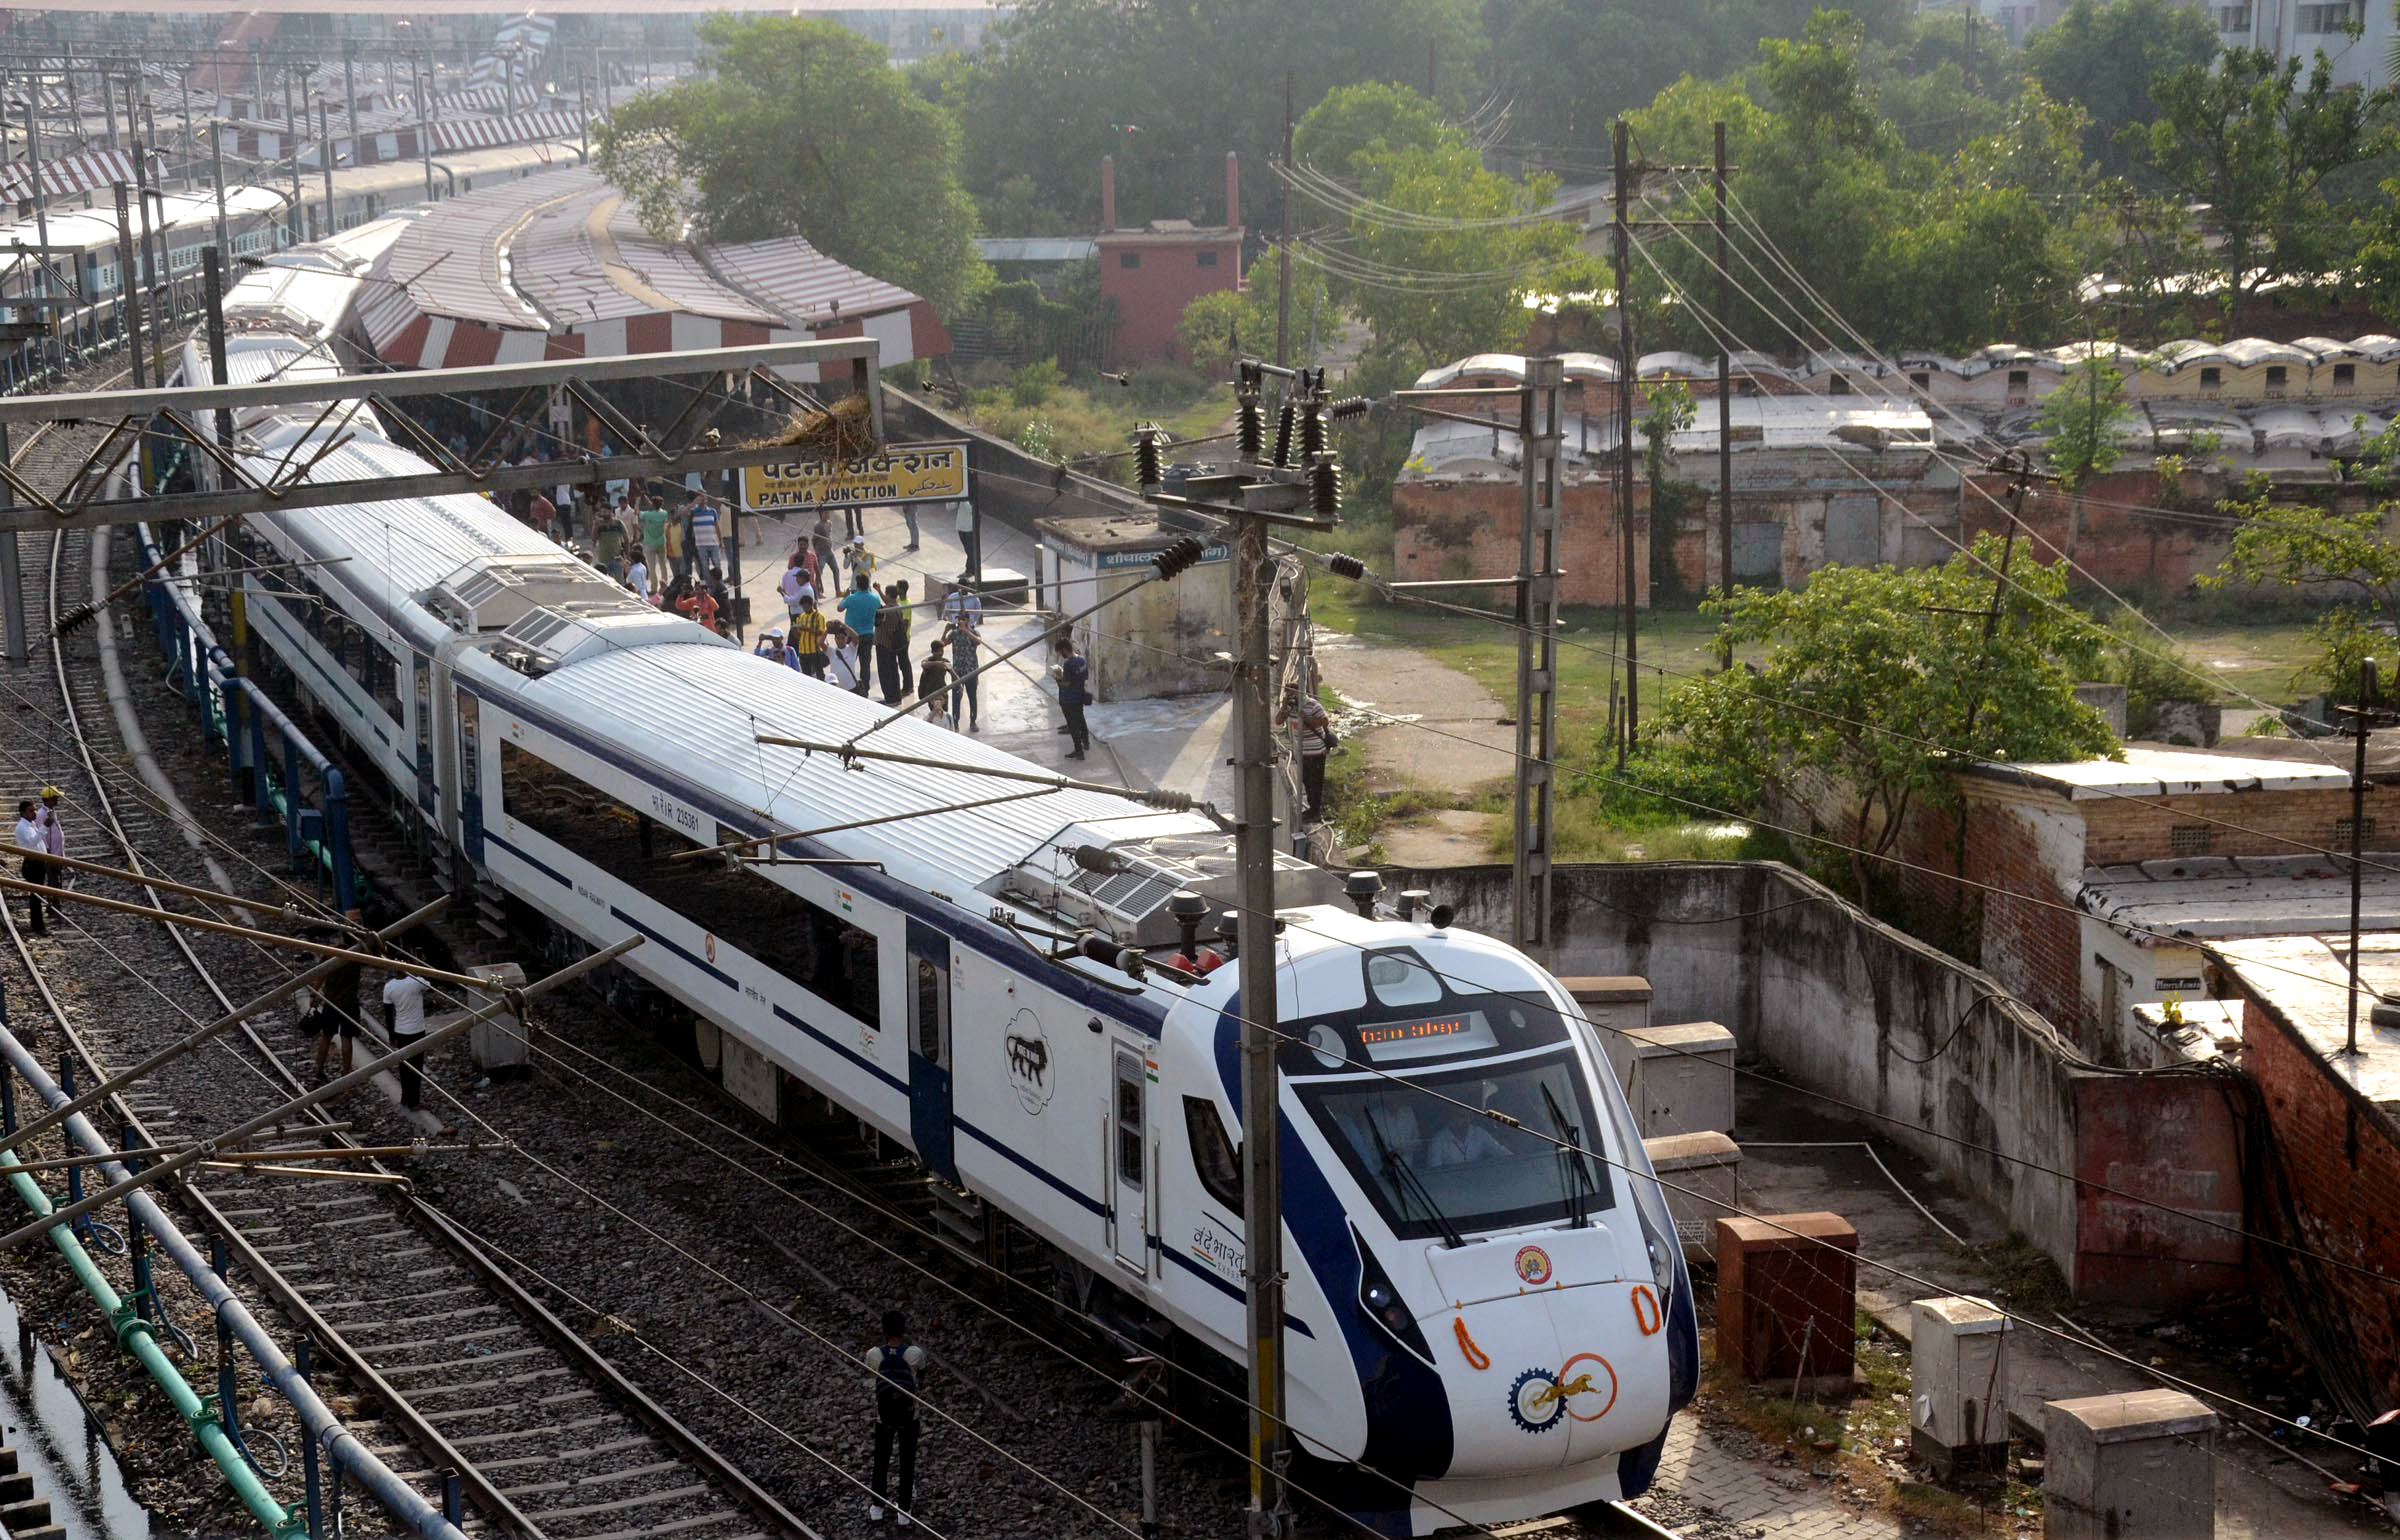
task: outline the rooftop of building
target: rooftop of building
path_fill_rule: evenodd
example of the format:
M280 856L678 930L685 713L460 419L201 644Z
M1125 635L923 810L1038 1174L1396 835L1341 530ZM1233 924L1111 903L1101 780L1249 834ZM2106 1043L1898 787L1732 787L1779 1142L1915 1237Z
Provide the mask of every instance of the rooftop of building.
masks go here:
M2109 798L2213 794L2269 790L2328 790L2350 786L2348 768L2322 762L2243 757L2236 753L2128 745L2122 749L2122 759L2020 764L1982 763L1961 766L1959 774L1972 780L1998 782L2051 792L2071 802Z
M2136 941L2148 943L2165 936L2194 940L2347 932L2351 886L2345 863L2309 853L2266 857L2215 856L2148 860L2086 869L2075 897L2079 907ZM2362 925L2370 931L2400 931L2400 856L2372 853L2361 881Z
M2357 1054L2346 1052L2350 996L2344 936L2276 936L2221 942L2212 948L2226 973L2249 999L2291 1029L2334 1075L2389 1112L2400 1110L2400 1028L2375 1025L2370 1008L2376 999L2400 1000L2400 934L2385 932L2362 936L2357 979L2364 993L2358 1001Z
M1095 238L1095 245L1111 247L1146 244L1167 245L1213 244L1239 240L1244 232L1240 226L1200 225L1190 220L1179 219L1155 219L1140 227L1120 228L1102 233Z

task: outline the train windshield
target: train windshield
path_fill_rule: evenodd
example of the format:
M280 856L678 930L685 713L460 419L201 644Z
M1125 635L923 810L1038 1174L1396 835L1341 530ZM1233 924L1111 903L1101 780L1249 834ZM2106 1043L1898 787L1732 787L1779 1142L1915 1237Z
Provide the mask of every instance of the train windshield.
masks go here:
M1296 1087L1323 1132L1399 1237L1450 1239L1484 1231L1598 1215L1615 1205L1612 1171L1595 1155L1604 1148L1579 1059L1568 1046L1508 1059L1406 1074L1312 1079ZM1576 1155L1560 1148L1562 1142L1593 1153ZM1484 1111L1515 1120L1516 1128Z

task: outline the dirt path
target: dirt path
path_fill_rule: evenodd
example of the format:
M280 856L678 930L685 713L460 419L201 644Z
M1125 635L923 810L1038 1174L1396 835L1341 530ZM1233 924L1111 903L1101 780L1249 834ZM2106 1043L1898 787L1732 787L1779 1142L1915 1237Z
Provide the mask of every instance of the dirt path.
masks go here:
M1504 723L1501 703L1472 677L1413 649L1368 644L1344 633L1320 631L1315 649L1323 677L1346 703L1340 728L1359 739L1366 757L1369 790L1385 794L1419 787L1439 800L1470 800L1493 783L1508 783L1514 770L1514 725ZM1426 868L1488 861L1491 814L1443 808L1415 820L1387 825L1379 834L1387 861Z

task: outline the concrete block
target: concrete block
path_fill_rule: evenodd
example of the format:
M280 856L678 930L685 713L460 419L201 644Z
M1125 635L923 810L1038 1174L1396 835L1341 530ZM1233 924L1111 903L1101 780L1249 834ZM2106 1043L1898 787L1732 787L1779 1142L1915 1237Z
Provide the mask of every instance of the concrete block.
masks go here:
M769 1059L734 1035L724 1034L721 1039L721 1083L737 1100L771 1123L778 1119L780 1095L779 1070Z
M2052 1540L2206 1540L2214 1535L2214 1438L2219 1418L2208 1406L2183 1392L2161 1389L2049 1402L2045 1407L2044 1534Z
M1830 1212L1716 1220L1717 1359L1747 1382L1792 1386L1819 1394L1847 1393L1854 1374L1857 1230Z
M1586 1017L1598 1029L1600 1041L1613 1058L1624 1032L1649 1026L1653 989L1647 979L1637 976L1577 976L1559 980Z
M2001 1310L1983 1302L1956 1296L1915 1301L1911 1306L1912 1436L1915 1452L1944 1481L1966 1471L2004 1470L2009 1442L2007 1415L2011 1385L2007 1338L2012 1324Z
M1712 1258L1717 1219L1731 1217L1737 1209L1742 1156L1737 1144L1724 1133L1700 1132L1645 1139L1643 1144L1656 1172L1667 1186L1663 1193L1687 1260Z
M1734 1039L1730 1031L1713 1021L1634 1028L1610 1042L1611 1060L1643 1138L1698 1132L1731 1133L1735 1124Z
M470 1055L477 1068L486 1072L528 1068L531 1053L519 1018L512 1012L503 1012L468 1028ZM513 963L475 965L466 970L471 975L503 987L522 988L527 980L522 966ZM497 989L488 992L476 990L467 992L468 1010L475 1010L499 1002L503 997Z

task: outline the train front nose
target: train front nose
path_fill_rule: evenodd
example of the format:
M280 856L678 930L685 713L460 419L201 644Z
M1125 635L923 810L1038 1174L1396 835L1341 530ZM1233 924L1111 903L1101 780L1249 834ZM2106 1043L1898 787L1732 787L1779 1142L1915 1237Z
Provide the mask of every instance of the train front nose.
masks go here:
M1499 1240L1431 1253L1430 1259L1450 1307L1419 1322L1440 1364L1452 1408L1454 1455L1448 1474L1454 1477L1498 1476L1570 1465L1615 1454L1655 1436L1669 1413L1665 1313L1650 1277L1626 1277L1615 1240L1602 1225Z

